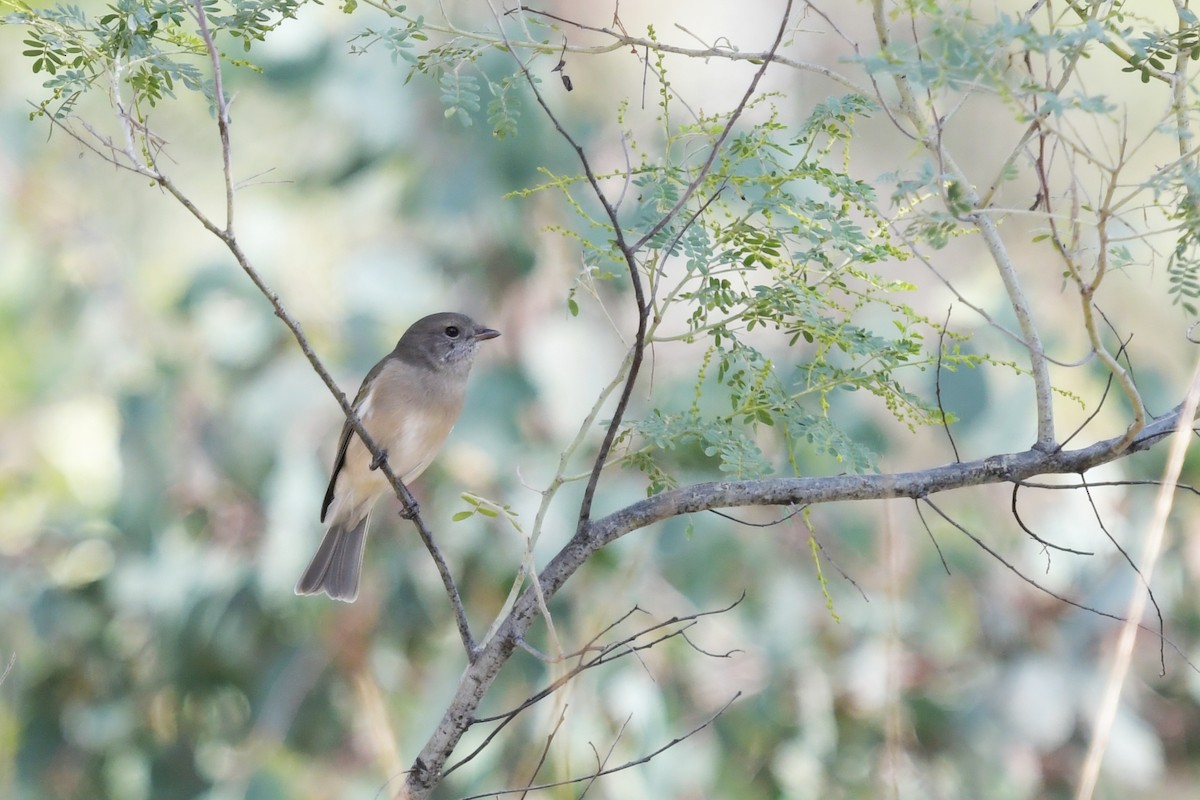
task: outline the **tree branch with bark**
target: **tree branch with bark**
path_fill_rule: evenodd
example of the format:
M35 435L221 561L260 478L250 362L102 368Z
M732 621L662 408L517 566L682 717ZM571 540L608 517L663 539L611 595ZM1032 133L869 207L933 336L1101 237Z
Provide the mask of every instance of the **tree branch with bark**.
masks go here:
M588 670L684 635L682 626L637 645L659 625L575 658L579 663L501 715L480 710L507 662L528 643L539 618L553 628L552 601L599 550L627 535L676 517L747 506L782 506L802 514L819 505L905 498L933 511L993 556L992 546L931 502L940 492L999 484L1012 485L1011 514L1018 529L1051 548L1017 512L1017 491L1046 475L1078 475L1100 527L1148 584L1158 554L1183 451L1195 431L1196 390L1159 417L1150 413L1129 363L1130 343L1100 310L1100 297L1135 259L1125 242L1140 242L1151 252L1170 236L1170 297L1186 307L1200 292L1200 205L1194 201L1198 151L1188 142L1197 108L1187 93L1188 58L1200 32L1182 4L1173 30L1133 43L1120 21L1077 3L1062 15L1047 4L990 22L912 7L900 14L880 0L869 7L874 40L854 40L835 20L839 13L781 1L765 48L743 49L719 38L694 49L627 33L618 7L609 26L542 9L493 7L488 30L472 30L444 17L439 24L385 2L366 0L396 26L364 34L363 50L382 42L441 88L447 118L470 119L479 110L481 82L497 101L487 120L498 134L516 129L508 95L523 90L578 165L579 175L552 175L527 193L553 191L589 234L573 230L592 304L622 333L623 352L545 484L528 535L523 570L483 642L474 639L456 580L408 489L396 477L279 294L266 282L234 232L238 189L222 37L251 44L300 11L293 4L247 20L242 9L186 0L195 33L165 11L148 24L133 12L113 12L153 55L88 40L121 28L105 16L88 32L71 13L42 11L2 0L30 30L35 71L68 69L36 111L99 158L158 185L219 240L281 321L381 467L435 562L458 627L466 664L453 695L404 776L403 797L426 798L523 712ZM909 471L886 471L830 410L851 392L871 398L904 428L950 432L954 419L943 404L942 375L951 369L1004 369L1016 373L1030 392L1034 432L1031 446L968 459L950 435L955 461ZM628 51L657 83L656 148L618 125L589 141L541 81L572 58L623 57ZM211 104L220 148L223 214L209 215L161 166L165 146L143 109L177 80L203 91ZM1149 547L1135 564L1109 532L1090 494L1088 473L1150 448L1175 437ZM1131 138L1120 115L1088 92L1078 66L1094 53L1168 85L1165 124ZM919 286L895 266L907 261L924 265L942 287L1018 353L1015 359L965 352L961 334L903 299ZM671 84L671 59L749 62L756 67L726 111L694 110ZM966 103L991 100L1009 115L995 172L959 158L952 143ZM916 144L914 163L873 183L850 171L863 119L879 113L891 124L889 146ZM657 347L684 344L695 354L695 400L686 408L656 397L650 378ZM1044 298L1044 264L1029 264L1023 226L1031 219L1040 253L1060 264L1082 359L1053 358L1045 343L1061 348L1062 297ZM1054 378L1094 364L1103 369L1105 394L1072 435L1060 437L1061 401L1078 399ZM713 724L733 699L697 727L641 758L612 767L612 747L588 775L535 783L566 718L561 711L532 774L519 793L585 782L640 764ZM785 117L778 95L761 89L768 74L819 78L846 95L811 104L803 120ZM538 570L534 554L565 486L583 484L571 536ZM106 77L121 135L110 139L73 114L75 100ZM953 240L975 241L1003 303L980 300L975 280L939 254ZM846 61L837 69L790 56L803 18L842 44ZM1122 659L1105 702L1108 725L1144 608L1133 602L1122 630ZM677 455L685 446L700 451L724 480L694 480ZM1128 175L1165 136L1178 155L1135 179ZM1013 172L1025 168L1036 196L1030 209L1005 194ZM164 42L204 60L209 83L170 60ZM1080 133L1080 121L1112 123L1109 153ZM465 734L485 722L497 726L475 750L452 761ZM503 80L478 65L496 50L512 61ZM1070 448L1072 441L1115 419L1123 431ZM630 501L623 478L640 469L647 497ZM922 397L909 375L934 371L935 398ZM1112 386L1124 405L1098 420ZM840 474L810 475L813 465L844 466ZM605 136L618 165L600 167ZM1093 755L1079 797L1094 785Z

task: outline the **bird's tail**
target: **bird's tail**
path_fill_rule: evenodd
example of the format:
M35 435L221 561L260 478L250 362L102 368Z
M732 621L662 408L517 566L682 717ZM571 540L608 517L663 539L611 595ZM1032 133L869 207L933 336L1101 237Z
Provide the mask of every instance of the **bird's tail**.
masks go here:
M352 528L336 523L330 526L310 563L295 587L296 594L303 595L326 593L334 599L352 603L357 596L365 543L365 536L369 517L365 517Z

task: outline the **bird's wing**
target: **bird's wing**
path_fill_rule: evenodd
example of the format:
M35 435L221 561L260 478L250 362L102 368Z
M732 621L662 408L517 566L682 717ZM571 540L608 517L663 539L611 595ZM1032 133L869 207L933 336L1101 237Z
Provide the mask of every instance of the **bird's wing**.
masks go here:
M348 418L344 424L339 440L339 444L331 475L322 506L320 519L323 523L334 496L337 479L344 465L348 447L353 428L351 422ZM390 355L376 364L368 373L364 379L352 406L362 421L368 414L370 409L364 409L364 404L377 377L389 359Z

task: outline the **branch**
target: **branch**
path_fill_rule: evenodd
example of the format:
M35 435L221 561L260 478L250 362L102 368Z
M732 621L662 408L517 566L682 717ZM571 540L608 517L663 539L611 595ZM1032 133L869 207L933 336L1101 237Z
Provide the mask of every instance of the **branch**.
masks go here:
M729 658L735 650L722 654L709 653L696 646L686 635L687 629L697 625L701 618L726 613L741 603L746 597L745 592L736 600L723 608L698 612L682 617L676 617L657 623L599 648L596 642L642 608L636 606L597 634L579 650L563 658L579 658L578 664L542 689L533 693L518 705L502 713L476 718L470 724L498 723L472 751L444 770L443 777L447 776L479 755L505 727L527 709L549 697L565 686L579 674L631 655L640 658L639 651L650 649L667 640L679 636L696 651L713 658ZM666 632L647 642L637 643L640 638L672 626L680 626ZM585 661L584 656L594 651L595 655Z
M1184 417L1182 404L1169 413L1149 423L1129 447L1119 451L1115 447L1122 437L1105 440L1074 451L1045 451L1035 447L1020 453L1004 454L969 462L959 462L914 472L879 475L845 475L830 477L765 479L703 483L669 491L641 501L602 518L581 530L555 555L538 578L547 602L599 548L630 532L671 517L710 509L758 505L796 505L901 497L921 499L935 493L976 485L1020 482L1044 474L1077 474L1146 449L1181 425L1188 425L1195 415ZM539 613L537 593L527 588L462 677L455 697L407 776L406 797L425 798L440 779L440 771L470 723L479 704L498 673Z
M1010 512L1020 528L1032 539L1047 549L1051 549L1066 553L1083 556L1095 556L1094 552L1081 550L1055 544L1040 537L1024 522L1018 510L1018 494L1021 487L1029 484L1022 482L1014 482L1010 503ZM1049 567L1049 558L1047 566Z
M15 664L17 655L16 651L14 649L2 673L0 673L0 685L2 685L7 678Z
M1083 767L1076 800L1090 800L1093 794L1119 703L1122 689L1131 663L1134 644L1147 601L1147 592L1136 584L1132 590L1116 650L1094 725L1094 732ZM1174 488L1181 472L1185 456L1193 435L1190 424L1200 403L1200 359L1194 368L1191 384L1173 432L1162 484L1157 496L1152 519L1148 527L1139 559L1144 576L1142 580L1148 584L1163 547L1167 519L1173 504Z
M560 135L574 151L594 194L602 206L613 230L614 242L626 262L638 311L638 326L622 390L594 461L592 470L581 501L577 532L581 532L590 522L592 506L602 470L605 466L632 395L644 356L648 317L651 308L645 297L637 257L639 251L678 216L709 174L721 148L752 97L783 39L791 13L792 0L787 0L779 28L769 51L723 129L711 146L706 159L674 205L633 244L628 243L615 207L601 189L598 179L583 148L565 128L546 102L526 64L517 55L515 47L505 33L499 14L492 8L505 47L515 60L537 102Z
M546 741L538 761L533 770L521 794L520 800L524 799L533 786L533 783L545 762L555 737L564 721L566 716L567 706L564 705L555 726L547 736Z
M600 768L590 774L562 781L530 786L519 789L502 790L473 795L463 798L463 800L482 800L482 798L497 797L507 794L547 789L586 782L590 783L598 778L647 763L662 753L705 729L717 719L741 696L742 692L738 691L719 709L703 722L684 734L675 738L648 754L639 758L611 768Z
M1028 351L1034 384L1037 413L1037 432L1035 446L1044 450L1054 449L1055 441L1051 383L1043 345L1027 298L1020 283L1015 266L1001 238L995 222L986 210L978 193L964 172L954 161L943 145L941 134L941 120L935 117L932 129L924 112L919 106L907 78L902 74L895 74L893 78L900 96L899 113L909 121L918 140L936 161L943 181L955 184L961 192L961 200L970 210L955 215L975 225L984 241L1000 276L1021 333L1022 342ZM873 0L873 15L878 41L884 50L891 46L883 0ZM955 213L948 202L947 209Z
M595 460L581 503L575 534L544 571L557 579L553 586L541 586L541 593L526 590L490 639L483 645L462 676L456 695L408 773L403 791L407 798L425 798L442 779L442 771L453 750L473 719L474 711L528 629L540 605L544 604L600 545L590 546L591 508L600 475L616 437L625 410L630 400L644 354L649 305L644 294L635 252L675 217L707 176L725 139L753 94L772 59L765 58L742 99L712 147L708 157L675 206L632 247L627 243L615 208L606 197L584 151L550 109L526 64L517 57L493 6L492 10L508 51L513 55L537 102L555 128L577 154L588 181L612 225L615 243L626 260L638 310L638 329L621 395ZM783 17L770 52L773 57L785 34L793 3L787 0ZM562 563L570 567L555 569L553 565Z
M944 338L949 325L953 304L948 308L946 318L939 331L938 352L935 374L935 395L942 427L950 443L956 461L962 461L949 425L942 401L941 379L942 371L942 361L944 350Z
M673 207L660 217L658 221L631 246L626 244L614 209L610 215L618 245L621 249L630 268L639 312L639 324L634 346L633 358L623 391L596 457L580 508L579 525L580 530L591 521L591 508L601 471L604 467L631 397L645 348L647 320L650 308L645 300L636 267L636 254L674 219L679 215L711 171L713 164L725 141L742 114L781 43L791 14L792 0L787 0L779 28L765 59L760 66L720 134L710 147L708 156ZM590 176L591 171L583 150L571 141ZM601 194L598 185L592 180L593 186L607 210L611 209ZM563 132L556 119L555 126ZM539 95L539 102L545 107Z
M460 28L448 21L444 24L423 23L423 30L447 34L453 37L488 44L500 45L511 50L547 55L569 54L582 55L602 55L625 49L665 53L703 60L722 59L732 62L742 61L757 64L768 62L800 71L810 72L824 77L859 95L869 96L871 92L845 75L820 64L787 57L771 51L746 51L733 45L721 46L714 43L701 48L692 48L669 44L655 39L633 36L625 32L606 27L592 26L524 5L519 11L563 23L580 30L603 35L612 39L609 43L597 46L565 45L532 40L514 41L502 36L498 38L482 32ZM363 0L364 4L371 6L397 19L412 23L416 18L388 5L384 0ZM515 13L509 10L505 15Z
M385 453L372 439L345 395L312 348L300 325L285 308L277 293L268 285L251 263L240 246L233 229L234 209L234 186L232 168L232 153L228 122L229 104L223 93L219 51L213 39L202 0L193 0L193 9L199 24L201 37L209 55L214 75L214 101L221 144L226 201L226 219L224 228L219 227L190 200L156 164L151 163L148 170L134 170L147 174L168 192L208 230L223 242L243 271L271 304L277 317L287 326L310 364L338 402L355 431L375 460L412 520L439 571L455 614L458 630L469 659L473 659L478 648L474 642L459 593L445 560L420 514L414 497L392 470Z
M648 309L636 256L637 247L629 247L615 207L600 188L599 181L582 147L565 128L546 102L526 64L518 57L505 32L498 11L491 7L506 48L516 62L537 102L560 135L574 151L581 164L588 182L606 214L613 229L614 242L626 262L638 310L638 328L617 408L607 430L581 502L578 528L585 526L590 518L590 511L600 473L616 435L623 413L629 402L644 355L646 326Z
M776 478L702 483L665 492L638 502L594 522L591 541L600 547L629 532L671 517L710 509L762 505L797 505L902 497L917 498L954 489L987 484L1022 482L1040 474L1077 474L1149 447L1158 440L1170 434L1181 419L1180 407L1151 422L1125 452L1114 448L1123 436L1104 440L1078 450L1046 452L1035 447L1019 453L1003 454L968 462L958 462L919 471L892 474L846 475L828 477Z

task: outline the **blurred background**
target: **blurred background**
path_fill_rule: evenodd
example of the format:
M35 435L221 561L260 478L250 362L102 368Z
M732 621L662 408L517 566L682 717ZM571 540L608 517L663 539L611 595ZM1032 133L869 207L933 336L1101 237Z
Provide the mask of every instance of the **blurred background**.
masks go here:
M109 165L28 112L44 91L21 53L21 30L3 26L0 41L0 671L0 797L189 800L389 797L450 698L465 662L448 604L429 558L390 500L375 515L362 596L353 606L291 593L319 535L319 508L341 416L284 327L221 246L163 191ZM632 798L1070 797L1117 625L1036 591L943 521L929 521L941 554L909 502L814 508L811 532L799 516L767 529L703 514L628 535L584 567L553 605L557 632L570 651L637 606L611 639L671 618L744 602L688 631L697 651L680 638L580 677L565 694L566 714L542 779L584 774L612 747L611 765L640 757L694 728L742 693L715 723L659 757L596 783L592 796ZM479 356L462 422L415 491L457 577L478 635L498 611L523 558L525 539L503 519L452 520L465 490L510 505L526 530L560 454L620 362L624 347L599 305L585 297L575 318L566 299L583 267L577 246L550 229L576 224L556 195L504 196L579 166L526 96L517 138L495 139L486 123L445 119L436 86L393 64L384 50L349 56L349 40L382 15L309 5L250 54L263 71L229 68L240 241L348 393L411 321L434 310L461 309L504 333ZM1199 774L1198 662L1196 499L1181 493L1153 586L1171 641L1160 677L1158 639L1145 632L1108 753L1100 797L1192 797ZM1155 488L1119 485L1082 492L1023 491L1021 517L1039 534L1095 556L1048 555L1017 528L1005 486L953 492L935 501L1027 575L1077 602L1118 614L1138 579L1113 543L1136 554ZM619 130L653 131L654 106L642 100L643 65L629 52L568 59L569 94L544 61L547 96L605 170L623 165ZM1181 335L1190 321L1168 305L1161 273L1116 274L1105 290L1154 413L1179 401L1193 355ZM1022 449L1034 440L1029 383L1008 369L946 373L941 387L963 459ZM188 93L151 114L178 185L219 221L223 200L216 132L204 103ZM625 4L620 15L632 33L653 22L668 41L726 36L744 50L766 48L774 25L774 4ZM438 791L442 798L525 784L563 708L548 702L529 712ZM832 412L880 453L884 470L918 469L954 459L942 430L910 431L863 398L850 398ZM1087 351L1058 268L1015 221L1011 235L1050 349L1072 362ZM754 65L672 59L674 88L710 113L734 105ZM988 145L1016 123L973 106L950 128L961 162L985 177L1005 154ZM658 351L638 406L689 404L700 354L674 347ZM981 249L964 242L937 254L960 290L1004 320L1005 299ZM869 180L914 154L883 118L866 124L854 173ZM820 76L777 69L766 81L790 122L840 88ZM558 670L518 652L484 705L488 714L510 709ZM1105 387L1095 366L1055 372L1056 383L1084 400L1058 399L1062 431L1084 420ZM919 287L907 301L940 321L952 297L931 274L911 263L884 266ZM959 306L951 323L975 351L1022 362L1014 346ZM568 486L552 507L536 555L542 564L572 532L579 491ZM1162 448L1089 475L1089 481L1155 479L1162 469ZM642 475L612 471L597 502L601 514L644 496ZM846 46L834 36L799 36L803 58L838 65ZM1125 422L1112 402L1083 437L1113 435ZM685 482L720 476L699 452L680 466ZM77 110L102 127L112 108L97 95ZM856 4L841 21L849 34L870 28ZM811 455L806 474L834 474L844 467ZM735 515L762 524L784 513L765 508ZM933 392L930 372L909 375L912 391ZM1017 182L1010 202L1028 206L1030 184ZM629 336L618 286L608 302ZM458 751L465 755L483 739L473 730ZM1130 82L1128 108L1145 102ZM480 10L451 8L465 22ZM622 127L614 109L630 101Z

